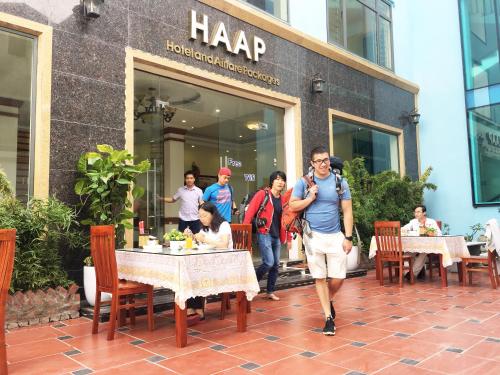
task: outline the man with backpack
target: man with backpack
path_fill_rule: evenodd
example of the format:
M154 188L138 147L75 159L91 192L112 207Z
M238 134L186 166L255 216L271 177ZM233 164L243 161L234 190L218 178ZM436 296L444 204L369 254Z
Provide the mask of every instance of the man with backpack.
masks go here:
M315 279L316 289L325 317L325 325L322 332L326 335L335 335L335 311L332 301L335 294L340 288L346 276L346 270L347 254L352 250L352 240L353 218L351 197L347 182L342 180L337 190L336 176L331 172L329 154L327 149L321 146L313 149L310 154L313 173L300 179L294 187L290 202L290 209L296 212L303 211L303 240L311 276ZM345 236L341 231L339 206L342 210Z
M243 222L245 224L251 224L254 219L257 230L257 236L259 248L262 258L262 263L256 271L257 279L259 282L267 272L268 273L267 286L267 298L278 302L279 297L274 294L275 286L278 276L280 257L281 244L286 242L286 234L284 229L281 224L282 208L282 202L283 198L281 194L286 184L286 174L281 171L275 171L270 175L269 182L269 186L264 189L257 191L249 203Z
M218 177L218 182L211 185L206 188L202 198L203 202L212 202L217 208L222 217L229 223L231 223L231 213L238 214L238 210L236 209L236 205L233 199L233 188L228 184L232 174L230 169L226 167L219 168Z

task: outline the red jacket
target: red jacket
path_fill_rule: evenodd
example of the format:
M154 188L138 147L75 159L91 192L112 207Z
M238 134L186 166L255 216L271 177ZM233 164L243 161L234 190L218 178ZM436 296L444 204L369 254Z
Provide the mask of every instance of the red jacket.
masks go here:
M264 234L268 234L271 226L274 212L274 208L272 200L272 194L270 189L266 189L257 191L252 199L249 204L245 213L243 223L246 224L251 224L252 220L257 213L264 199L266 192L269 196L269 198L259 217L267 219L265 227L257 228L258 232ZM286 233L280 222L280 241L284 244L286 241ZM284 204L284 198L285 197L281 196L282 207Z

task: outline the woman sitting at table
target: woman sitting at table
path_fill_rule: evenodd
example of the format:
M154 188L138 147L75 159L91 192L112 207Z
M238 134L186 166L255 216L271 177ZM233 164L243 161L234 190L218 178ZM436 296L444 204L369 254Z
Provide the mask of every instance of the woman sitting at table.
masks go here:
M194 235L194 239L200 244L212 249L232 249L233 245L231 229L230 224L224 220L213 203L209 202L204 202L199 209L199 217L202 227L201 231L195 234ZM196 314L200 317L200 321L204 319L204 310L205 298L201 297L195 297L187 300L186 304L188 309L187 313L190 315Z

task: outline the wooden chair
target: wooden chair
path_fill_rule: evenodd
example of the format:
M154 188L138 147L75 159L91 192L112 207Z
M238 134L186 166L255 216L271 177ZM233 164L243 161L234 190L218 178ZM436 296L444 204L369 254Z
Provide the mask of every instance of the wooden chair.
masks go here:
M8 374L7 363L5 332L5 304L10 286L13 269L15 253L16 235L16 229L0 229L0 288L1 286L0 295L0 374Z
M410 273L410 283L414 284L413 263L413 259L411 255L403 255L400 226L400 222L396 221L379 221L374 223L377 248L377 272L380 278L380 285L383 286L384 282L383 270L385 261L389 263L389 279L392 283L392 263L396 263L395 268L399 269L399 283L400 287L403 287L403 278L404 270L408 269ZM408 261L409 267L404 266L406 260Z
M239 250L246 249L252 253L252 224L230 224L232 234L233 248ZM220 318L221 320L225 318L226 311L230 310L230 293L221 293L221 301ZM247 313L251 313L251 306L250 302L247 302Z
M115 251L115 233L113 224L104 226L91 226L91 253L95 267L96 279L96 294L92 330L93 335L97 333L98 329L101 301L101 293L105 292L113 294L110 303L111 307L107 340L113 340L115 331L117 317L120 317L122 310L127 309L129 313L131 324L135 326L135 307L147 305L148 323L148 328L151 332L154 328L153 305L153 286L135 282L118 279L118 275ZM134 294L147 293L147 300L134 300Z
M500 277L498 271L496 262L496 258L498 255L496 250L488 251L487 255L478 256L462 257L462 286L466 285L467 272L469 275L469 285L472 285L472 272L479 272L488 273L490 280L492 288L496 289L499 284L500 286ZM470 265L477 265L474 267L467 267Z

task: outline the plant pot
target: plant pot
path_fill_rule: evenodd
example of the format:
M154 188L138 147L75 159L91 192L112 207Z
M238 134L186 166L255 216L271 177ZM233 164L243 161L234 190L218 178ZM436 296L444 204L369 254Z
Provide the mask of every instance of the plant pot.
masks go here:
M359 265L359 250L358 246L353 246L351 251L350 252L347 256L347 271L353 271L358 269Z
M175 251L180 250L180 249L185 247L185 241L171 241L173 240L169 241L169 246L171 250Z
M96 288L96 281L95 268L92 266L84 266L84 274L83 276L85 297L90 306L95 306ZM101 302L106 301L110 301L112 296L111 294L107 293L101 293Z

